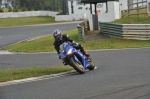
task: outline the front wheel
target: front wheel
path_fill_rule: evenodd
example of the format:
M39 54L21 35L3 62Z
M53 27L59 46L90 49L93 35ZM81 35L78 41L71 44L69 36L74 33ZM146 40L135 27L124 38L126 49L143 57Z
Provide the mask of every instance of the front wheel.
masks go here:
M71 65L75 70L81 74L84 74L85 72L85 70L81 63L76 62L74 58L72 56L69 60Z
M91 65L87 68L90 70L94 70L95 66L94 62L90 59L89 64Z

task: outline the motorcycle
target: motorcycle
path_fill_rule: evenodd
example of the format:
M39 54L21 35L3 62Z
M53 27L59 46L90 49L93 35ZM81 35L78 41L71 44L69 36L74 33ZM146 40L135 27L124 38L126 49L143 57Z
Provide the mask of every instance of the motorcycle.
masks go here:
M60 45L60 51L59 55L63 61L71 66L78 72L81 74L84 74L86 69L93 70L95 67L94 63L91 59L90 57L85 57L87 56L83 55L81 51L76 49L75 46L72 46L72 43L68 42L64 42L64 43Z

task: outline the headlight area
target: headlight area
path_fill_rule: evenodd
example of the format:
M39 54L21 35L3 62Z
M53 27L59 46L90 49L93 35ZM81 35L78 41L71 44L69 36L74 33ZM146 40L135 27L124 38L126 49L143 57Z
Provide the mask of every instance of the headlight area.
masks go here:
M71 55L73 50L74 49L69 49L68 53L66 54Z

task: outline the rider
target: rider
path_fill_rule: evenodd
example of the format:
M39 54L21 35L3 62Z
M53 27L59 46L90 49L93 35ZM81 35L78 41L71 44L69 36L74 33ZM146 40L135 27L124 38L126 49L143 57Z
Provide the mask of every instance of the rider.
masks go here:
M53 44L55 49L56 49L56 50L59 56L59 46L66 41L67 41L71 42L74 47L75 45L75 48L79 50L87 57L91 56L88 54L90 53L85 52L85 51L81 44L76 43L76 42L69 37L69 35L63 34L62 33L59 29L57 29L53 32L53 36L55 40ZM60 59L61 59L60 55L59 58Z

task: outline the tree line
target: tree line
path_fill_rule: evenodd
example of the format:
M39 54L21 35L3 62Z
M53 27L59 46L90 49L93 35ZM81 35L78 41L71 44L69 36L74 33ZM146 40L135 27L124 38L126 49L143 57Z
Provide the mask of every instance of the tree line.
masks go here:
M9 8L11 7L7 6L7 3L5 7L10 10L13 10L14 12L23 11L30 11L43 10L58 11L62 11L62 1L65 1L63 0L8 0L6 1L11 2L13 8ZM0 5L2 4L2 0L0 0Z

